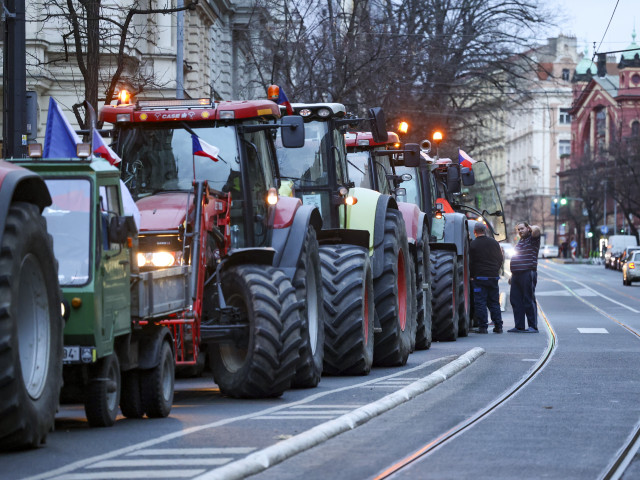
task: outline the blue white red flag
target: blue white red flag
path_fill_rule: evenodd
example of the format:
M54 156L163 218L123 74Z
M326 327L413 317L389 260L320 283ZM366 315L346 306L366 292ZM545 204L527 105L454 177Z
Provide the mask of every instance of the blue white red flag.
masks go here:
M219 148L209 144L202 140L196 135L192 133L193 153L194 156L200 156L209 158L218 162Z
M76 145L82 141L72 128L60 107L54 99L50 97L43 150L43 158L75 158L77 155Z
M476 161L471 158L468 154L463 151L459 149L459 164L464 167L472 168L474 163L476 163Z
M287 108L286 109L288 115L293 115L293 110L291 104L288 99L283 89L281 88L280 87L278 97L275 102L279 105L283 105Z
M93 131L93 153L98 155L103 158L109 161L110 164L115 166L120 165L121 159L104 141L98 130L94 128Z

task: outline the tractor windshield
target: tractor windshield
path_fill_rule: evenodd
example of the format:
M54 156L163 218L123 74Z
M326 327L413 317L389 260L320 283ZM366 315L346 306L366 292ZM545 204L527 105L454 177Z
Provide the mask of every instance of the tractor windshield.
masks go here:
M118 142L118 152L122 159L122 177L135 199L165 191L191 190L194 177L208 180L211 187L220 191L235 177L240 177L240 166L237 137L234 126L217 127L191 128L197 135L200 142L218 148L217 162L206 156L194 155L192 133L182 128L175 128L176 124L164 125L155 124L150 127L146 126L137 126L121 130Z
M482 214L485 219L493 229L496 241L502 241L506 239L506 229L501 199L493 178L489 168L485 162L479 161L473 164L473 171L475 178L475 184L470 186L463 186L460 198L460 203L469 206Z
M347 159L349 179L354 182L356 187L374 189L384 194L391 194L391 186L387 178L387 174L391 174L392 170L390 165L389 158L385 156L377 156L373 157L374 170L375 179L371 178L369 165L372 152L371 150L348 152ZM380 147L375 150L383 150L384 148Z
M54 253L58 263L58 275L60 286L76 286L88 283L90 276L91 214L91 185L89 179L71 178L63 179L46 179L46 183L52 198L52 205L44 209L43 214L46 219L48 232L53 238Z
M282 177L293 181L295 187L328 186L327 158L331 147L329 133L326 122L310 122L305 124L305 144L303 148L289 149L282 147L281 142L277 140L277 152L280 172Z

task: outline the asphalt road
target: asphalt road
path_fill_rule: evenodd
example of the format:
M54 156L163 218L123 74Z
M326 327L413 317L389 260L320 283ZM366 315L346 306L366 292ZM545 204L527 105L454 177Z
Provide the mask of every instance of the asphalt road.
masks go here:
M434 343L430 350L413 353L404 368L375 369L368 377L324 377L317 389L287 391L281 398L258 401L225 399L208 378L178 380L174 407L169 419L119 420L112 429L88 429L81 406L63 406L46 446L37 450L0 455L0 478L63 479L172 478L231 478L227 472L242 472L247 459L256 458L273 466L251 477L261 479L374 478L496 402L536 368L550 347L554 330L556 343L549 359L523 387L468 428L395 473L389 478L598 478L640 420L640 373L639 368L640 339L615 322L625 323L640 332L640 284L623 288L620 273L589 265L561 265L541 260L537 293L539 304L552 329L540 319L540 334L471 335L448 343ZM452 361L478 347L485 351L467 367L421 394L338 434L326 434L327 426L346 422L356 414L388 401L389 396L440 374ZM293 457L261 454L290 444L303 451ZM328 438L307 450L304 441L316 430ZM622 478L640 478L640 460L635 459ZM504 314L506 330L514 324L509 309Z

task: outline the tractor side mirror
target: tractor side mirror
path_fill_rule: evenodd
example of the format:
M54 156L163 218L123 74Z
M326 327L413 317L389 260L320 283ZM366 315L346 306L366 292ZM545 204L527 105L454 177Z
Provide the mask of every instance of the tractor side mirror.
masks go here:
M370 120L371 126L371 131L374 142L379 143L386 143L388 140L388 133L386 127L386 122L384 112L381 107L374 107L369 109Z
M305 144L305 131L303 118L297 115L292 115L283 117L281 123L281 133L282 143L285 148L302 148Z
M450 164L447 170L447 185L449 193L459 193L461 190L460 166L456 164Z
M417 144L412 144L410 143L405 145L404 150L405 150L404 155L404 163L406 167L420 167L420 146Z
M462 167L461 170L462 184L465 186L471 186L475 184L475 177L474 173L472 169L467 167Z
M126 244L128 236L134 236L137 232L137 228L134 220L132 216L113 216L110 220L108 230L108 236L110 243Z

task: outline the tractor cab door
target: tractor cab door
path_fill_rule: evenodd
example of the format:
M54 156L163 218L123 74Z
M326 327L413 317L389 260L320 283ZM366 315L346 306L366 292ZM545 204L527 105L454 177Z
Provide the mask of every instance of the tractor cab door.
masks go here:
M112 184L100 185L99 190L99 203L97 207L97 239L96 251L100 261L96 269L96 286L102 290L101 298L102 302L103 322L101 333L104 348L109 349L114 337L127 333L131 330L130 303L130 260L128 246L114 242L109 241L109 222L111 217L123 215L118 181L116 177Z

